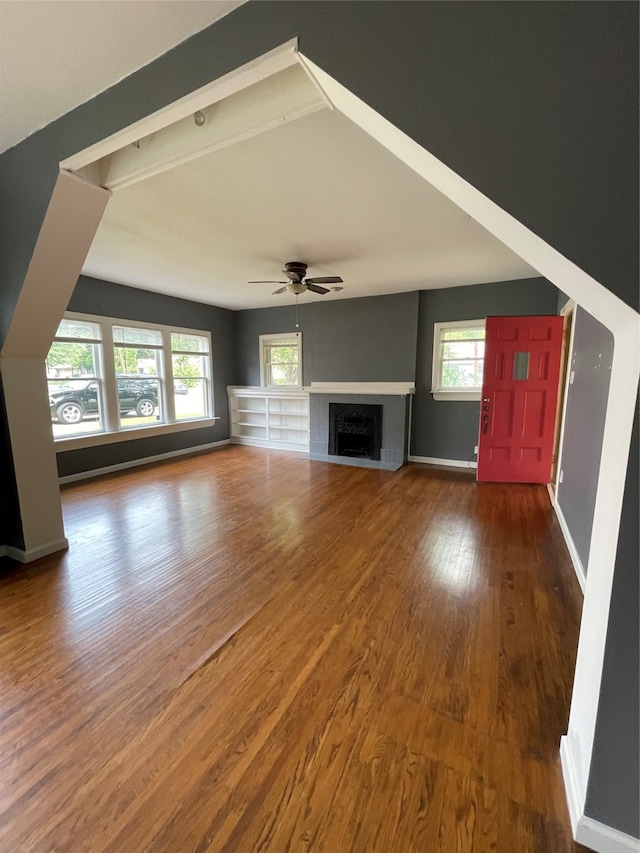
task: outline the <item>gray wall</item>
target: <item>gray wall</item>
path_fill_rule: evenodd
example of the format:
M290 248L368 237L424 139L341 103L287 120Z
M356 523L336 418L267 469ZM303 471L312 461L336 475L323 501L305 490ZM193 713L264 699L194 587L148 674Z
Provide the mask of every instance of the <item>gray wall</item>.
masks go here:
M229 436L228 408L226 390L227 385L236 383L235 362L235 314L231 311L82 276L80 276L67 310L106 316L207 330L211 332L212 342L214 398L215 415L221 417L215 426L143 438L69 451L57 452L59 476L64 476L178 450L191 448L225 439Z
M621 527L635 529L636 537L621 539L617 554L595 737L585 809L586 814L608 825L613 826L636 838L640 837L640 790L638 768L640 749L640 636L639 539L637 533L640 514L638 436L639 432L638 415L636 411L633 448L629 461Z
M303 381L306 386L315 381L414 381L418 312L418 291L375 297L321 301L322 297L302 297L308 300L299 307L298 315L303 344ZM259 334L295 331L295 305L288 296L289 304L272 308L238 311L236 325L238 349L239 385L260 385Z
M433 339L434 323L459 320L472 320L497 315L556 314L558 289L543 278L529 279L421 292L419 304L419 323L416 370L416 393L414 399L411 444L411 455L460 460L473 460L474 447L478 442L478 402L450 401L434 400L430 392L433 355Z
M4 341L62 159L98 141L297 35L302 51L371 106L635 309L638 305L638 4L632 3L320 2L260 2L247 2L220 21L0 156L1 221L4 243L0 261L0 347ZM625 825L638 814L631 778L607 815L612 826ZM637 520L625 515L620 532L620 554L627 555L637 542ZM619 778L619 765L605 757L596 785L604 786ZM617 682L603 678L603 699L614 701L619 694ZM631 742L635 734L620 727L614 734L623 743ZM0 452L9 458L11 450L5 439ZM631 777L638 778L638 766L627 768Z
M568 387L562 456L560 463L563 480L557 487L557 499L568 526L583 567L586 573L591 538L600 461L613 355L613 336L607 329L583 309L577 308L574 317L573 349L570 357L569 370L573 372L574 380Z

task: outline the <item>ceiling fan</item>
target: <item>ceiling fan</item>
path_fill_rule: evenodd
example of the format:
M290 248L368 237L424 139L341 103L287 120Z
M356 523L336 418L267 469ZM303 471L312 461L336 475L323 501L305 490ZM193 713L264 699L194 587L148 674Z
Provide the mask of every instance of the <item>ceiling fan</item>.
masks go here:
M288 290L297 295L303 293L308 290L323 295L332 291L338 291L344 289L341 287L336 287L326 288L318 285L325 284L340 285L344 280L338 276L333 276L306 278L307 264L302 262L287 262L282 272L290 281L251 281L247 283L273 283L285 285L273 292L275 294L280 294Z

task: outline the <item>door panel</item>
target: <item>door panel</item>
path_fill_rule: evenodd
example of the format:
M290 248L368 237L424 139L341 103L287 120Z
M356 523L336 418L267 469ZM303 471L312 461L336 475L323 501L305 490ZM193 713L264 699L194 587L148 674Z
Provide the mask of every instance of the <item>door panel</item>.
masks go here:
M526 317L489 317L486 322L485 365L481 407L477 479L481 481L546 483L550 481L553 451L563 330L563 316L530 316Z

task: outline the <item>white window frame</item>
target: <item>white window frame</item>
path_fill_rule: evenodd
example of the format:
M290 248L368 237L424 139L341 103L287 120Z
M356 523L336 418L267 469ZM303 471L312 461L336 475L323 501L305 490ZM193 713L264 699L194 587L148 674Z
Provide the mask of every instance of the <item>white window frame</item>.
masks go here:
M214 396L211 334L208 330L188 328L142 321L65 311L64 319L93 323L100 327L101 340L98 344L97 367L102 375L97 377L101 390L102 431L54 438L54 443L58 452L132 440L140 438L212 426L220 419L214 415ZM112 353L114 345L113 326L158 330L163 338L159 361L158 392L163 418L162 422L133 427L120 426L120 422L115 365ZM194 419L176 419L171 338L171 333L195 335L207 338L209 351L197 354L205 356L205 415ZM84 342L79 338L76 342Z
M432 361L432 379L431 392L435 400L462 401L481 401L481 389L455 388L442 388L442 369L443 363L442 354L443 348L442 333L446 330L456 329L485 328L486 324L486 318L481 319L440 322L434 324L433 354Z
M260 386L270 388L303 388L303 371L302 332L289 332L280 334L264 334L259 336L260 381ZM287 341L296 341L298 348L298 382L292 385L270 384L267 383L267 369L265 357L266 345L272 342L285 342Z

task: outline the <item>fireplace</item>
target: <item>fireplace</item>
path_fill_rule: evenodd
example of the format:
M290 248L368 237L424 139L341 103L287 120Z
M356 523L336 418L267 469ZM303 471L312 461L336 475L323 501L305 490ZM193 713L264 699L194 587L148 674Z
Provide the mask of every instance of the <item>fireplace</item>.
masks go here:
M381 456L382 434L382 405L346 403L329 403L329 444L328 449L329 455L374 460L380 460Z

